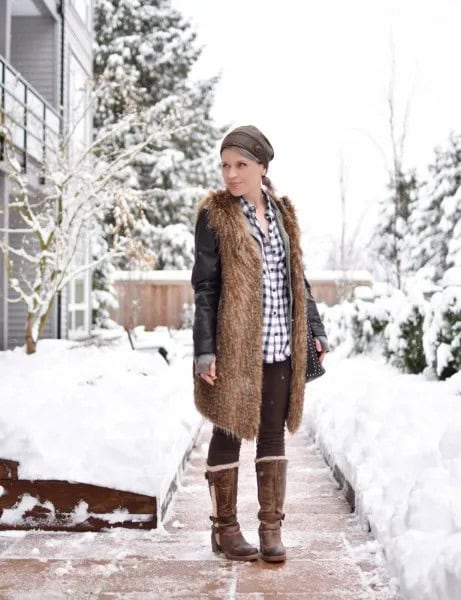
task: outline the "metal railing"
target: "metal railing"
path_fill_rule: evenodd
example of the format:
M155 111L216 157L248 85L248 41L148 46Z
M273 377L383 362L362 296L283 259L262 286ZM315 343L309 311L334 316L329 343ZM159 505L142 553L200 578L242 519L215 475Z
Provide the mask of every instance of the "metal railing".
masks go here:
M2 109L1 114L8 129L11 133L13 143L22 157L23 167L26 171L29 158L33 159L38 163L43 163L48 155L55 155L58 144L61 127L61 119L58 112L0 55L0 105Z

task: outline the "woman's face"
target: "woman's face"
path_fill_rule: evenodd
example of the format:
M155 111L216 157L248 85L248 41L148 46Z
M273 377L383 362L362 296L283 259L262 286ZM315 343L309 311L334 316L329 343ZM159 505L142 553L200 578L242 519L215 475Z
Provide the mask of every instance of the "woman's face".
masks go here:
M266 168L261 164L242 155L238 150L233 148L225 148L221 155L221 161L222 175L226 186L233 196L245 196L260 189L262 177L266 173Z

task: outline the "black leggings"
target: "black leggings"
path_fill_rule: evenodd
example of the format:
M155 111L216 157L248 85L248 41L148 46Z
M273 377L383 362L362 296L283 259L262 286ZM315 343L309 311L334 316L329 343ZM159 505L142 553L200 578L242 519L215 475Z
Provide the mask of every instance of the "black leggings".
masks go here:
M260 423L257 441L256 458L271 456L285 456L284 434L285 430L285 421L287 414L289 402L291 373L291 361L288 359L282 362L270 363L263 363L263 375L261 413ZM241 443L240 439L227 433L215 425L209 446L207 465L214 466L237 462L239 458Z

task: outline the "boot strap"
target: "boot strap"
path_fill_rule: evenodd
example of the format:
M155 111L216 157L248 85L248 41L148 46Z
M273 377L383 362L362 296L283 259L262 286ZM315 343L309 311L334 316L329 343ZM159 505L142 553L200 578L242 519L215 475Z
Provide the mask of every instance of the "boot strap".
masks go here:
M264 529L271 530L275 530L279 529L282 525L283 524L282 520L278 520L274 522L260 521L260 522Z
M212 523L213 527L217 529L222 528L222 529L234 527L234 526L239 527L239 525L238 521L233 519L232 521L228 523L224 522L220 522L218 517L210 516L209 517L209 518Z

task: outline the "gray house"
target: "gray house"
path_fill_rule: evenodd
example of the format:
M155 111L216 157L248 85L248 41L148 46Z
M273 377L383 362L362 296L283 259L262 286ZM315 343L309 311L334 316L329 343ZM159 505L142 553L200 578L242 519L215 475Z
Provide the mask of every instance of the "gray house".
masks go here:
M32 190L40 196L40 164L46 151L51 149L56 138L68 125L72 125L79 108L84 102L85 87L92 72L92 0L0 0L0 103L9 120L14 120L14 141ZM90 276L87 272L75 279L56 301L42 337L54 338L73 337L88 333L91 319L90 294ZM2 260L0 262L0 350L24 344L26 310L23 304L9 302L8 282ZM10 197L10 182L6 174L0 148L0 229L15 229L21 224L14 223L13 211L7 211ZM76 143L85 144L92 139L91 115L87 114L75 127ZM21 247L21 234L9 233L9 244ZM88 252L88 247L82 247L80 252Z

